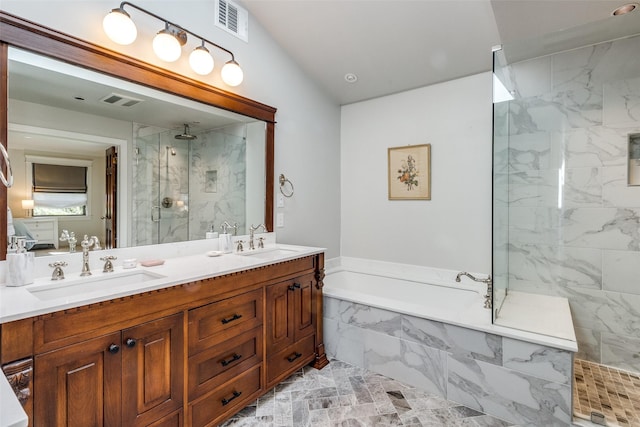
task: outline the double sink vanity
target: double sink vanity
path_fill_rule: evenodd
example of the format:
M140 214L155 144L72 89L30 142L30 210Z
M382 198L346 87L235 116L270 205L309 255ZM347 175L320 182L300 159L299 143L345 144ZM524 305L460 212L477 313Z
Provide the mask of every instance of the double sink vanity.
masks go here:
M80 254L64 255L62 261L67 261L64 280L51 281L50 269L43 260L36 259L36 282L24 287L0 287L0 364L29 420L29 425L203 426L217 425L266 392L295 371L308 363L319 369L327 364L322 337L322 282L324 275L324 249L275 244L275 234L267 233L266 248L220 255L208 251L207 240L154 246L151 250L165 261L162 265L124 269L116 259L114 272L102 273L97 255L104 252L122 259L135 256L140 260L151 257L141 248L127 248L91 253L92 276L79 277Z

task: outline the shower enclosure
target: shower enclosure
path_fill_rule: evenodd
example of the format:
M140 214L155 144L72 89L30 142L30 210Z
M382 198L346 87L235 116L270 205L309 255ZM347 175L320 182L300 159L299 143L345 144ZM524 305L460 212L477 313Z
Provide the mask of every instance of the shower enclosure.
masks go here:
M260 154L252 155L254 149L246 143L246 132L252 125L236 125L214 130L194 130L186 126L170 130L134 124L133 181L132 242L134 246L202 239L211 226L219 226L223 221L236 222L241 233L246 229L247 189L251 190L252 180L247 181L247 164L251 166L253 158L261 159ZM255 146L264 146L263 141L259 141Z
M579 351L576 357L634 372L640 372L640 187L634 179L635 168L640 166L635 150L636 141L640 143L640 17L636 12L539 38L505 45L494 52L494 144L493 251L495 286L494 311L495 323L500 324L502 311L509 303L510 291L566 297L570 304Z

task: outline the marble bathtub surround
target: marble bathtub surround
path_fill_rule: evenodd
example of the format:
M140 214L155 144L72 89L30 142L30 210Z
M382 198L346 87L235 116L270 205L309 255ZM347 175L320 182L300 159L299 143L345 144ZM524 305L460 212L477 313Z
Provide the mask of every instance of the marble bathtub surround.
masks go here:
M580 357L639 372L640 361L638 357L640 289L637 271L640 249L640 187L626 186L628 134L640 132L640 35L567 51L510 65L510 73L517 96L506 111L502 106L496 110L496 181L498 200L505 212L497 217L505 232L493 234L501 239L496 246L507 267L498 269L507 279L510 290L564 297L569 300L580 347Z
M392 313L379 308L368 308L360 304L330 297L326 295L328 277L325 281L325 315L324 322L326 351L333 357L406 383L478 411L518 424L542 426L571 426L571 385L573 352L561 349L403 314ZM380 319L385 326L379 328L375 318Z
M335 359L320 371L306 367L285 380L272 391L244 409L221 426L266 427L276 426L297 427L321 427L348 426L377 427L387 426L436 427L478 427L483 426L504 427L513 425L405 383Z

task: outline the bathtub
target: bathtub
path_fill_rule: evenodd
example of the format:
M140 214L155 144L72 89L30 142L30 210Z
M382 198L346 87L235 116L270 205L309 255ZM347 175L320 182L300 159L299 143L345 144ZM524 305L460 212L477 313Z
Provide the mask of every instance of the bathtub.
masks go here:
M432 280L432 283L408 278L399 278L388 275L366 273L340 268L330 270L324 280L323 292L325 296L418 317L479 330L487 330L491 324L491 311L483 307L487 287L457 283L453 279L449 284L442 280Z
M324 343L328 356L386 376L515 424L571 426L572 372L573 355L577 348L574 342L491 324L491 310L483 308L486 285L478 283L455 283L456 271L444 270L343 257L327 264L323 290Z

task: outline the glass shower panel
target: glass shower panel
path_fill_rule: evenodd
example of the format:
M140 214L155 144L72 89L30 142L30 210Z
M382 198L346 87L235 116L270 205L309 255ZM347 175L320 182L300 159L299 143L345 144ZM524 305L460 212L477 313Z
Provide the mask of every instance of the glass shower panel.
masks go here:
M511 87L506 60L503 49L494 49L493 62L493 115L494 119L493 140L493 229L492 237L493 251L493 315L494 320L498 315L507 294L509 260L508 245L509 224L508 220L509 184L509 157L508 153L509 135L509 110L511 94L508 88Z
M156 197L157 215L155 219L157 227L157 240L153 243L165 243L180 242L188 240L189 232L189 167L190 145L191 141L175 140L175 129L159 133L159 147L158 192Z

